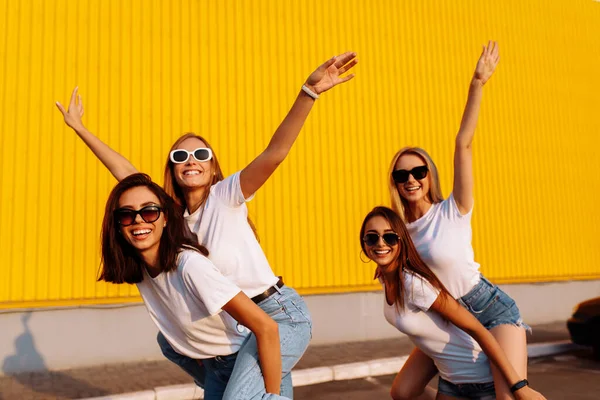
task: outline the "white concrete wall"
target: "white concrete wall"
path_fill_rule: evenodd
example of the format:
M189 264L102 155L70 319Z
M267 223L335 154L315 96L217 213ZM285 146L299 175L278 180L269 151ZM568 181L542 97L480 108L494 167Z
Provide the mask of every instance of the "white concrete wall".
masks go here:
M58 310L39 310L30 312L8 313L0 313L0 374L26 371L53 370L131 361L159 359L163 357L155 341L157 329L149 317L144 306L140 305L114 308L78 308Z
M37 310L22 312L0 311L0 374L41 370L56 370L113 363L163 359L155 340L157 331L142 304L108 308L77 308L57 310ZM389 338L400 334L389 326L382 315L382 292L367 292L363 293L307 296L306 300L313 317L313 344L321 344ZM503 289L517 301L525 321L531 325L567 320L577 303L590 298L600 296L600 281L585 281L541 284L515 285L501 285Z

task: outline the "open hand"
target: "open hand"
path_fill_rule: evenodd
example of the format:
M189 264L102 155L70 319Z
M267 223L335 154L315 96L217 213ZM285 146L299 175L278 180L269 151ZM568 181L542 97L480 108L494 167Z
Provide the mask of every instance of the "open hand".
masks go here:
M347 52L334 57L324 63L315 70L307 79L305 85L318 94L322 93L341 83L346 82L354 77L354 73L343 77L339 77L356 65L358 61L354 52Z
M495 70L498 63L500 59L499 52L499 46L497 42L493 41L489 41L487 46L483 46L483 50L481 55L477 63L473 79L479 80L483 86L491 77Z
M78 93L78 87L76 87L72 93L68 110L65 109L60 102L56 102L56 106L63 115L66 124L70 127L76 131L85 127L83 126L82 118L84 113L84 109L81 97Z

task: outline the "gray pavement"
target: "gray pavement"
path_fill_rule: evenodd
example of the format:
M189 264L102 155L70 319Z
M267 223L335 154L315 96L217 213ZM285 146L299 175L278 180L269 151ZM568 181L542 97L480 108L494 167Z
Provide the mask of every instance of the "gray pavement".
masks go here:
M29 373L0 377L0 400L51 400L76 399L152 389L161 386L192 383L191 379L176 366L166 360L160 361L109 365L87 368L48 372ZM302 369L365 361L382 358L395 357L408 354L413 347L409 340L405 338L346 343L331 345L311 345L295 369ZM537 343L568 339L568 334L564 322L534 326L534 334L528 337L528 343ZM297 399L316 398L303 396L304 390L309 390L314 387L295 389ZM347 385L358 385L356 390L359 394L361 382L352 382ZM379 382L380 378L370 378L368 379ZM600 374L596 377L600 381ZM383 384L385 389L385 379Z
M600 400L600 362L591 358L591 350L575 352L568 354L531 360L528 369L528 378L533 388L542 393L548 400ZM394 376L390 375L347 381L335 381L317 385L295 388L295 400L317 399L322 400L339 400L388 399L390 389ZM437 377L429 384L435 388Z

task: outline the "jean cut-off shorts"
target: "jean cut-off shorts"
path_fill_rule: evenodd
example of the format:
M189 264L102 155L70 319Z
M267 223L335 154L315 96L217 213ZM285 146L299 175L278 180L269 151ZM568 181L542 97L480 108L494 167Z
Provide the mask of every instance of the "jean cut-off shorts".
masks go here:
M523 322L518 308L514 300L503 291L481 275L479 283L474 286L466 295L458 299L458 302L477 318L484 327L489 330L497 326L506 324L524 328L530 332L531 328ZM448 396L470 399L494 399L495 395L494 382L454 384L440 377L438 384L438 391Z
M497 326L506 324L524 328L528 331L532 330L528 325L523 322L518 308L514 300L498 287L492 283L482 275L479 282L466 294L457 301L468 310L471 314L475 316L488 331Z
M452 383L440 377L438 385L438 392L447 396L452 397L477 400L492 400L496 398L495 391L494 382L457 384Z

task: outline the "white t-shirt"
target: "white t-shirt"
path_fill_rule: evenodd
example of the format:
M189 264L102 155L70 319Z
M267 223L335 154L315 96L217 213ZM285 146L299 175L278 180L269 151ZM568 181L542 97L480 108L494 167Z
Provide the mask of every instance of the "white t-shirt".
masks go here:
M471 221L472 209L466 215L461 215L452 193L449 198L439 203L432 205L425 215L413 222L407 224L408 231L420 256L445 286L451 295L455 298L459 298L467 294L480 280L479 264L474 259L474 254L471 241L472 237Z
M207 200L203 206L190 215L186 209L184 216L191 231L197 235L199 242L209 250L209 258L221 272L243 291L247 296L251 298L263 292L278 282L278 278L274 274L260 245L247 221L248 211L245 203L253 198L245 199L240 186L240 171L211 186Z
M384 314L387 321L410 338L413 343L433 360L442 378L456 384L465 383L481 383L492 382L493 378L488 359L478 344L473 338L450 322L443 319L437 312L429 311L429 309L440 293L421 277L405 271L403 275L405 288L404 301L404 310L398 312L395 305L389 305L384 299Z
M177 353L196 359L212 358L216 356L233 354L238 350L249 332L244 328L241 334L237 329L237 321L225 312L221 312L221 308L240 292L240 289L223 276L209 260L201 254L192 250L184 250L179 253L177 270L164 272L153 278L147 272L145 268L143 280L137 286L151 318Z

